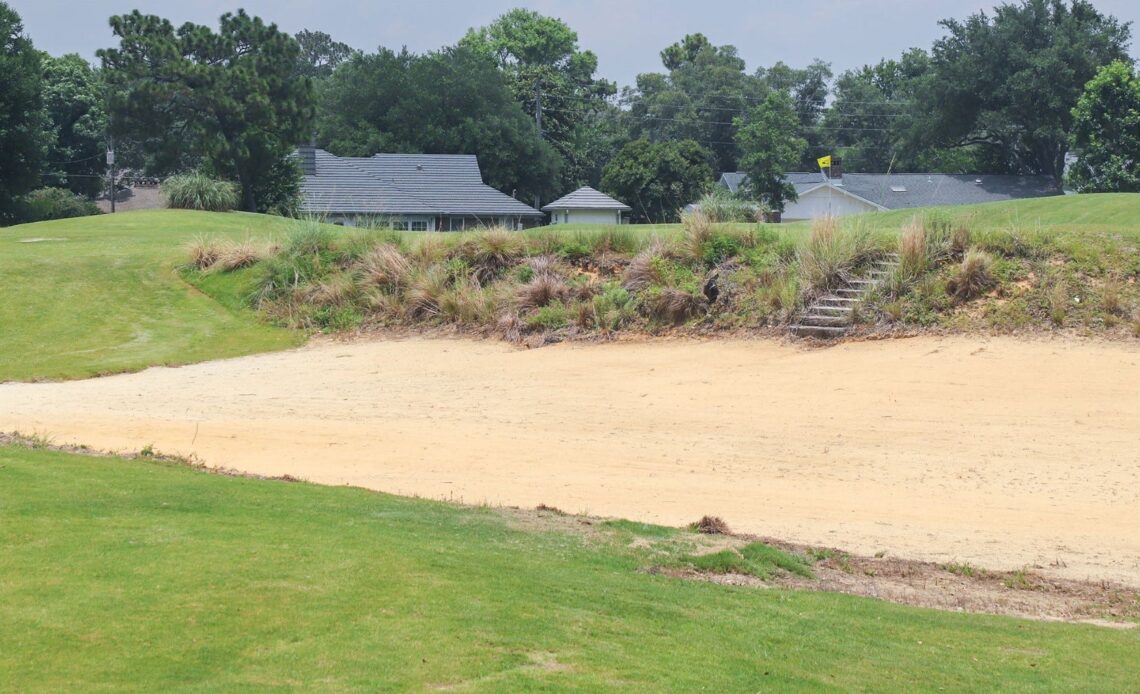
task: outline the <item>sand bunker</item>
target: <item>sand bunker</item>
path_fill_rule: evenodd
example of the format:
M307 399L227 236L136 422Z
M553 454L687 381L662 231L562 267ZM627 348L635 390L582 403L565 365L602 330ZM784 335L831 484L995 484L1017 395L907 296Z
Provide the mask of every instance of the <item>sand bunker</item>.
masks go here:
M72 383L0 385L0 430L49 433L57 443L78 442L105 449L138 449L149 444L164 452L196 455L210 464L261 474L287 474L329 484L351 484L400 494L523 506L546 503L566 510L678 525L708 514L724 517L734 529L806 543L933 561L959 561L996 569L1040 566L1044 573L1076 579L1113 579L1140 586L1140 348L1132 344L1002 339L924 338L807 350L771 342L662 342L559 346L524 352L500 343L418 339L344 344L325 342L289 352Z

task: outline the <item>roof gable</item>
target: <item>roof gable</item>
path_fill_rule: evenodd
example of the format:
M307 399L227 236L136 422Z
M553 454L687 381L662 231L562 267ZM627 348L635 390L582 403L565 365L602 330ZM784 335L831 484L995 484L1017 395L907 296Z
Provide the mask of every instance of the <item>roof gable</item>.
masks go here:
M588 186L585 186L543 207L542 211L586 209L593 210L611 210L632 211L631 207Z
M797 195L805 195L825 185L849 193L854 197L884 209L901 209L932 206L972 204L1058 195L1062 192L1050 176L1024 176L1006 175L897 173L887 174L846 174L840 179L827 180L818 172L789 172L785 178L796 189ZM720 184L735 193L746 185L747 175L741 171L722 174Z
M303 212L314 214L499 216L524 217L540 217L541 212L484 184L474 155L381 154L363 158L338 157L324 150L315 150L315 174L302 177Z

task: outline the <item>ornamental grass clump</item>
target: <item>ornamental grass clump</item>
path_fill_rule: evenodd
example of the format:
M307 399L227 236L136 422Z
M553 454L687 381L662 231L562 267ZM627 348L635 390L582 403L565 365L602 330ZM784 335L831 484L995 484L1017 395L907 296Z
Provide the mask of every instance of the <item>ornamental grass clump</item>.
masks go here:
M161 190L167 201L168 208L218 212L234 210L239 206L240 198L238 187L233 183L212 178L200 172L171 176L163 182Z
M809 238L796 250L803 287L808 292L826 291L839 285L853 274L860 264L868 260L876 251L873 238L865 226L841 227L836 217L824 217L814 221Z
M993 285L995 281L992 256L986 252L972 247L966 253L962 261L956 268L946 284L947 292L959 300L965 301L979 296Z
M220 243L215 239L201 235L197 235L186 244L186 250L189 257L189 265L196 270L203 271L207 270L214 266L222 255L222 248Z

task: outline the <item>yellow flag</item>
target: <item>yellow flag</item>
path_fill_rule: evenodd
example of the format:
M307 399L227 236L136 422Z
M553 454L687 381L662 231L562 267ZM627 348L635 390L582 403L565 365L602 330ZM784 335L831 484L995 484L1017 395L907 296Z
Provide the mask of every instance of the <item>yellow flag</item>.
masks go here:
M817 159L818 164L821 169L831 168L832 164L832 155L828 155Z

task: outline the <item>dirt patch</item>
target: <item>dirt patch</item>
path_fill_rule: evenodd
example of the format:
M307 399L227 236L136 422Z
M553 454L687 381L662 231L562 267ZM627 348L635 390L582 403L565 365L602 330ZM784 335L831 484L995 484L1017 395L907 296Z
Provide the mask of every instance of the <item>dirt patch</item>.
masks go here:
M566 511L680 527L706 514L720 516L734 531L778 537L811 546L840 546L868 557L879 552L942 564L963 562L997 571L1040 565L1043 577L1072 580L1109 580L1140 587L1140 390L1140 345L1082 340L923 337L904 340L852 342L821 350L768 341L674 340L561 345L526 351L499 342L458 340L322 341L300 350L80 382L0 385L0 430L36 432L113 451L152 448L257 475L353 485L399 494L531 508L542 502Z
M686 579L757 588L785 587L800 590L840 593L874 598L894 603L943 610L1019 617L1038 620L1076 622L1121 629L1135 629L1140 619L1140 592L1120 584L1106 581L1094 582L1049 578L1040 573L1040 567L1011 571L990 571L974 567L963 574L960 565L948 565L886 557L865 557L837 550L827 550L835 556L817 561L812 568L815 577L807 578L783 572L768 582L751 576L710 574L688 569L649 567L648 572ZM818 556L819 549L768 538L742 537L741 542L761 540L773 546L809 557Z

